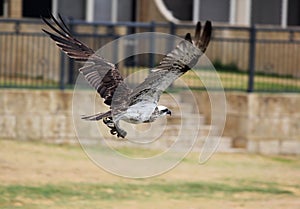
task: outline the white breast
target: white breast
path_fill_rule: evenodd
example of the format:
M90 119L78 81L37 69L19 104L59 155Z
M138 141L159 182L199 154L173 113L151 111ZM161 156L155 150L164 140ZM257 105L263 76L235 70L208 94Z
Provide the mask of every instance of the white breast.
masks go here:
M125 113L121 116L120 120L123 120L129 123L133 123L135 124L142 123L150 119L150 117L155 109L157 105L156 103L151 103L143 101L144 102L140 102L134 105L129 107Z

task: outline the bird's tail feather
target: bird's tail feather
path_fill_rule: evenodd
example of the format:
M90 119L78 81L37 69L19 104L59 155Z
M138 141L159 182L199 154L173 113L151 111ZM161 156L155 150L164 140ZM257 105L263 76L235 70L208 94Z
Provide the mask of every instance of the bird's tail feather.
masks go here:
M107 111L109 112L102 113L98 113L93 115L88 116L84 116L81 118L87 120L92 121L97 121L107 117L111 117L111 111Z

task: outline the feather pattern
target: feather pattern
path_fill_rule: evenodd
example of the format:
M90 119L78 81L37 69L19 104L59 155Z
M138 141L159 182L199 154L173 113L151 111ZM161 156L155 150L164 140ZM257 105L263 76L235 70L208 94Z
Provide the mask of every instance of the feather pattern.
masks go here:
M98 55L89 47L80 41L73 37L70 31L60 15L58 15L58 20L50 13L50 20L46 19L42 17L43 21L48 25L51 31L42 29L51 39L55 41L57 46L70 57L78 61L86 62L86 64L79 70L88 82L99 94L104 99L104 103L111 106L111 110L104 113L98 113L94 115L82 117L83 119L90 120L102 120L111 130L111 134L125 138L126 132L119 127L119 120L125 120L133 123L150 122L154 121L159 115L157 106L160 96L175 80L193 67L198 61L201 56L205 51L210 41L212 30L211 22L207 21L201 35L201 25L199 21L197 24L193 41L190 33L187 33L184 40L179 43L174 50L167 54L156 68L151 70L150 74L142 83L132 90L125 84L117 66L107 61Z
M199 21L196 26L194 41L192 39L190 33L186 33L185 39L178 44L175 49L166 55L155 69L152 69L150 73L143 83L136 87L131 95L130 94L131 105L136 103L142 100L147 100L150 102L158 102L161 94L179 77L185 73L189 70L196 64L203 53L205 52L210 40L212 32L212 26L210 21L207 21L204 27L203 33L201 35L201 24Z
M57 46L69 56L77 61L83 61L87 64L78 70L83 74L85 78L92 87L96 89L96 90L104 100L104 103L110 106L111 105L113 96L115 91L121 83L123 83L123 79L119 71L115 65L107 61L98 55L90 48L80 41L73 37L70 31L60 15L58 15L59 21L50 13L50 20L45 19L47 18L42 17L43 21L48 25L52 32L42 29L50 38L56 42ZM122 93L126 95L132 91L127 86L123 84L122 87ZM52 20L52 23L49 21Z

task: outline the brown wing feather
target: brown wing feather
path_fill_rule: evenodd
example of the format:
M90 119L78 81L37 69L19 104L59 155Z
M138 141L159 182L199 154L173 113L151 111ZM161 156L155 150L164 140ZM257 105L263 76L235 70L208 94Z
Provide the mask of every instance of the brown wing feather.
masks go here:
M51 39L55 41L57 46L69 56L77 61L88 61L88 64L78 70L84 75L84 76L91 86L97 90L97 91L104 100L104 104L111 105L113 96L115 91L120 84L122 84L122 91L125 95L130 93L131 90L125 85L123 83L123 79L119 71L115 65L107 61L101 57L96 54L93 50L80 41L73 37L68 28L64 22L61 16L58 14L60 22L50 13L50 21L43 17L42 18L45 23L52 29L52 32L42 29Z
M206 21L203 32L201 36L201 25L199 21L196 26L195 32L194 43L189 33L186 34L185 39L178 44L175 49L165 56L157 67L151 71L151 72L145 80L145 81L135 88L133 92L130 96L132 103L133 104L141 100L146 100L154 102L158 102L160 95L179 77L189 70L196 64L203 53L205 52L210 40L212 32L212 26L210 21Z

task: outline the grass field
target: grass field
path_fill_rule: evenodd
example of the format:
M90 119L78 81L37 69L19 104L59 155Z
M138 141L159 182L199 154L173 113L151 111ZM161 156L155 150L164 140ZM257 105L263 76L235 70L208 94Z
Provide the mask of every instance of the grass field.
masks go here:
M198 76L196 76L193 72L189 72L182 77L183 81L190 88L196 89L213 88L219 88L221 84L217 82L218 80L217 74L222 82L222 87L226 90L238 90L247 91L248 85L248 73L244 72L239 72L219 70L216 75L215 71L213 71L210 69L206 70L202 70L198 71ZM300 92L300 78L292 78L284 76L266 75L256 74L254 82L254 90L257 91L289 92ZM29 78L23 76L15 77L6 77L0 76L0 86L9 87L32 88L59 88L60 84L58 81L44 80L41 78ZM132 76L131 79L138 84L143 81L144 77L146 77L149 71L144 69L145 70L140 71L140 68L128 68L123 71L126 72L124 76L127 77L128 75ZM182 87L182 83L176 81L173 87ZM201 79L203 79L206 84L205 87L198 77L199 75ZM66 85L65 88L73 88L73 85Z
M28 209L48 209L126 208L135 209L170 208L207 209L220 208L224 209L241 208L249 208L296 209L300 208L300 157L274 156L270 157L257 155L241 154L216 154L204 165L197 164L198 155L194 153L190 154L181 164L169 172L158 177L147 179L134 180L118 177L108 173L99 168L88 159L80 147L76 145L54 145L32 142L19 142L0 139L0 209L7 209L21 208Z
M201 69L197 71L197 75L193 72L189 72L185 74L182 78L185 84L186 84L191 88L216 88L220 87L220 83L218 83L218 79L220 79L225 90L240 90L247 91L248 85L248 73L241 71L234 71L227 68L227 71L220 69L216 71L209 69ZM256 73L254 81L254 91L273 91L277 92L284 91L291 91L300 92L300 79L298 78L286 77L288 76L271 75ZM127 68L126 71L126 76L131 75L133 80L141 81L140 77L146 77L147 70L142 71L138 68ZM180 87L182 84L176 80L174 86ZM200 78L204 80L206 87L200 80ZM140 73L133 74L137 72Z

